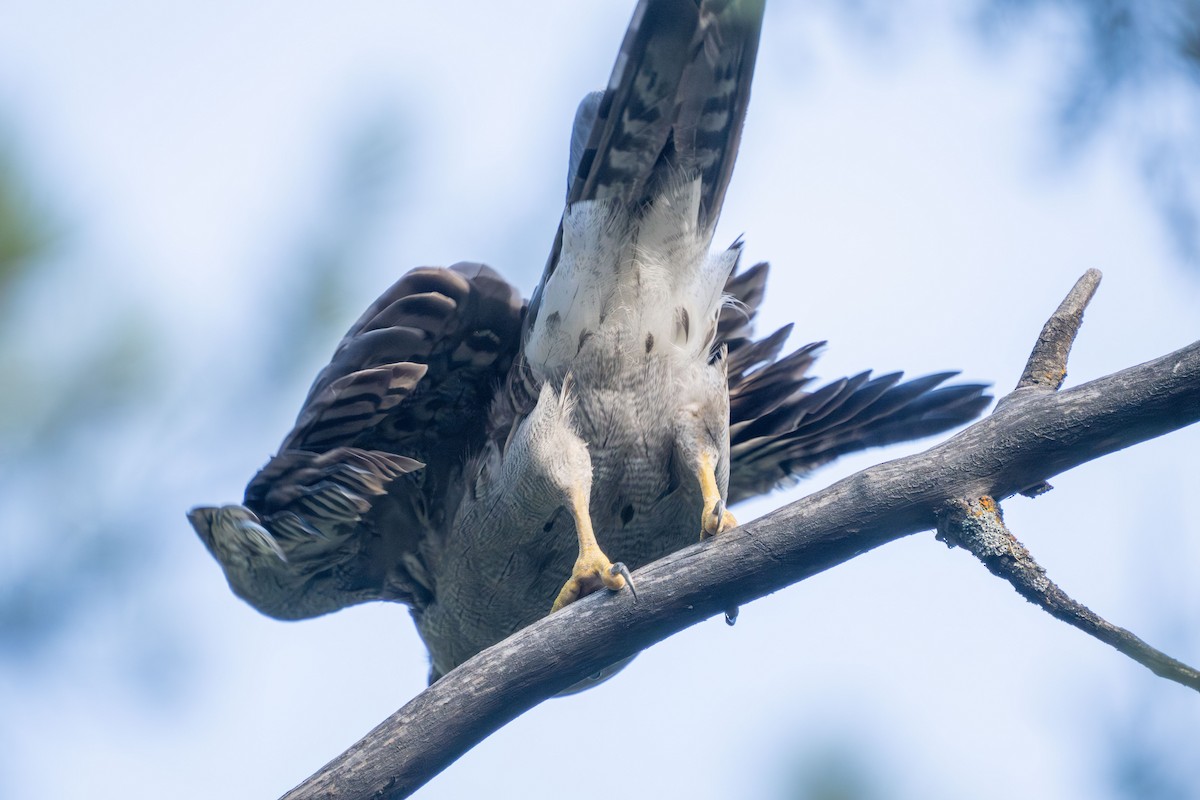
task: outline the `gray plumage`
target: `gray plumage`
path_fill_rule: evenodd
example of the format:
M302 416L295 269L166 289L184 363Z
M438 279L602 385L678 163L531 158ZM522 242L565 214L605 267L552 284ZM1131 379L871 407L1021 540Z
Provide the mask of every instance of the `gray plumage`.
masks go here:
M571 139L567 205L543 277L528 304L490 268L475 264L413 270L398 281L351 328L317 379L279 453L251 480L242 505L195 509L188 515L237 594L272 617L298 619L373 599L406 603L431 654L431 679L549 612L557 594L560 602L603 586L624 587L604 553L634 569L726 526L725 504L770 491L845 453L940 432L975 417L990 401L979 384L942 386L953 372L902 382L899 372L875 378L868 372L813 388L809 371L822 342L781 356L790 326L757 340L752 330L769 271L764 263L738 273L741 243L714 254L709 250L745 115L763 11L763 0L641 0L606 91L582 102ZM580 570L592 530L603 569Z
M567 202L570 202L571 195L588 142L593 127L598 115L601 103L606 93L601 91L587 93L577 108L570 139L567 178Z

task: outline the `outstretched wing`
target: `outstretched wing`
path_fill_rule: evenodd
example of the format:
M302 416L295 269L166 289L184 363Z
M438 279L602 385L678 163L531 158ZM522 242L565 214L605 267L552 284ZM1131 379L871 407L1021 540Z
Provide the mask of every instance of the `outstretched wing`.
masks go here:
M753 321L765 291L768 267L764 262L730 279L725 290L736 301L722 312L717 339L727 345L730 401L730 473L728 499L731 504L797 481L812 470L843 455L876 446L916 439L942 432L974 419L992 401L984 384L943 384L958 373L938 373L902 382L903 373L895 372L873 378L870 370L812 389L815 378L807 374L825 343L811 343L781 358L780 354L792 327L788 325L760 340L753 339Z
M516 352L523 310L520 294L488 266L459 263L450 268L422 268L411 271L389 288L360 318L341 341L329 365L318 376L291 431L278 452L248 484L243 505L194 509L188 517L222 566L234 591L267 615L291 619L310 617L374 598L400 601L421 609L433 590L421 553L428 537L441 534L463 462L483 443L488 407Z

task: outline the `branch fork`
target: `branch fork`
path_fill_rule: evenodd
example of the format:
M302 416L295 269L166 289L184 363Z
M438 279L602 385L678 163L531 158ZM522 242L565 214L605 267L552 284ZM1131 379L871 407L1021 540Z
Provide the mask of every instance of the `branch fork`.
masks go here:
M989 495L950 501L938 514L937 538L951 546L960 546L972 553L996 576L1008 581L1021 596L1053 616L1108 644L1161 676L1200 692L1200 672L1152 647L1127 630L1110 623L1070 597L1053 582L1027 549L1006 527L999 504ZM1102 273L1090 268L1077 282L1043 328L1014 392L999 401L998 409L1026 391L1056 393L1066 378L1069 353L1082 323L1083 313L1099 285ZM1053 488L1042 481L1019 492L1024 496L1037 497Z
M637 571L639 603L624 594L595 593L513 635L446 674L285 798L405 798L497 728L584 678L698 622L785 587L903 536L936 528L940 539L968 550L1032 602L1168 678L1200 692L1200 672L1153 649L1127 631L1112 625L1063 593L1005 526L998 501L1019 493L1032 497L1049 490L1049 478L1083 463L1200 421L1200 341L1154 360L1061 392L1068 356L1086 306L1101 280L1099 271L1087 271L1043 328L1016 389L998 403L992 414L923 453L879 464L702 544L687 547Z

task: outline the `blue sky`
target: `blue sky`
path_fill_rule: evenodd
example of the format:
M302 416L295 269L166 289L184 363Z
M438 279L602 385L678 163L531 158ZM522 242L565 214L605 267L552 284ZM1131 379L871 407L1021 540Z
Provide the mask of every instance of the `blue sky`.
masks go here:
M403 608L375 605L293 625L264 619L235 598L183 519L189 505L232 500L284 435L303 396L303 380L254 405L237 395L261 330L274 279L294 267L297 239L319 241L337 226L338 153L366 126L389 132L394 180L357 252L337 328L343 328L404 269L476 258L491 263L528 291L540 272L561 207L569 126L579 96L604 84L631 9L620 3L214 3L166 6L120 0L102 6L64 2L6 4L0 35L0 119L26 170L54 201L71 229L52 292L27 304L28 352L53 367L83 337L136 307L169 365L152 376L158 406L128 435L95 434L107 497L156 530L157 566L106 598L35 666L11 667L0 685L0 793L15 797L272 797L296 784L424 687L425 653ZM774 264L762 329L796 321L793 344L829 339L817 372L828 379L870 367L914 374L951 368L1009 390L1044 320L1085 268L1106 273L1071 359L1069 386L1150 359L1197 339L1200 284L1178 261L1140 182L1127 126L1114 125L1065 162L1054 147L1052 90L1073 42L1062 20L1048 17L1004 51L981 49L943 3L925 3L886 41L853 36L823 8L799 15L778 2L768 12L744 144L717 238L746 237L748 258ZM560 797L587 770L590 794L624 782L628 796L777 797L796 767L830 753L849 754L894 797L1104 797L1117 735L1136 730L1150 758L1200 784L1180 750L1200 734L1198 699L1030 606L961 551L949 551L927 532L895 543L746 607L734 629L714 618L648 651L603 687L539 706L483 743L427 786L420 797ZM1198 663L1200 524L1187 501L1200 480L1200 433L1193 428L1063 474L1047 496L1006 502L1008 524L1072 596L1186 661ZM5 510L4 550L15 559L62 532L41 528L34 486L26 503ZM911 446L848 459L797 488L737 509L747 519Z

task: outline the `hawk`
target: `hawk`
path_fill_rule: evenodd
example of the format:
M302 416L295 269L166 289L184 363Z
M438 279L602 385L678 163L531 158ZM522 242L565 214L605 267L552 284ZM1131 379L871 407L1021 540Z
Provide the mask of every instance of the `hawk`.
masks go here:
M872 377L870 370L816 387L809 371L822 346L818 341L783 355L791 325L756 339L752 329L768 277L766 263L739 271L742 244L710 251L745 118L765 0L640 0L605 91L587 96L579 107L571 140L566 204L544 273L529 301L487 265L468 263L415 269L397 280L352 326L316 379L279 451L248 484L242 504L195 508L188 517L237 594L265 614L282 619L307 618L373 599L406 603L431 656L431 682L490 645L591 591L635 589L629 571L736 524L727 506L786 484L845 453L941 432L974 418L990 400L981 384L944 385L952 371L903 382L901 372Z

